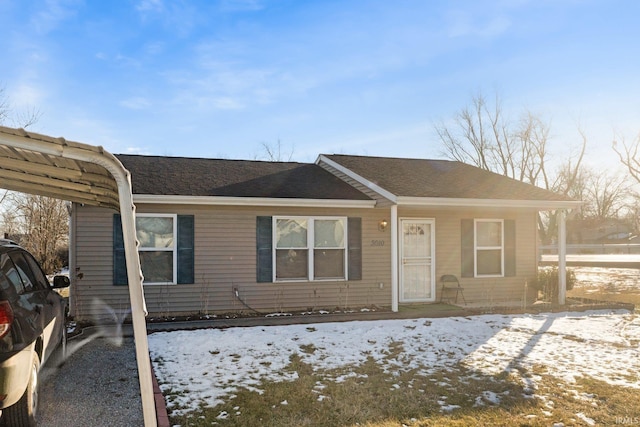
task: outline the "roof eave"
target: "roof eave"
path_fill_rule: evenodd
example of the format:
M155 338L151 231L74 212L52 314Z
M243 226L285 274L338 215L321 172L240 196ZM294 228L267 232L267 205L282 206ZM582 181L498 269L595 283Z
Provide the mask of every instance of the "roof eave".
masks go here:
M134 194L133 199L135 204L164 204L187 205L222 206L266 206L289 207L311 207L316 208L321 207L344 208L374 208L377 202L373 200L315 199L285 198L247 197L219 196L199 196L165 195Z
M379 194L383 197L395 203L397 200L397 196L389 191L383 188L349 169L321 154L316 160L316 164L323 162L358 182L367 188Z
M564 200L560 201L546 200L527 200L505 199L482 199L460 198L422 197L412 197L402 196L397 198L397 204L400 206L441 207L471 207L494 208L526 208L542 210L567 209L578 209L583 205L583 201L578 201Z

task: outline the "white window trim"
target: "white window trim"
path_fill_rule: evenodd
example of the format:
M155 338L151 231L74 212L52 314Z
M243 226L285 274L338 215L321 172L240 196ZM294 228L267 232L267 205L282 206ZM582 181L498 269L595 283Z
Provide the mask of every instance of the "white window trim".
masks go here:
M504 219L493 219L489 218L485 219L474 219L474 277L481 277L485 278L490 277L504 277L505 269L504 260L505 256L504 225ZM501 258L500 262L501 274L478 274L478 251L482 250L500 250ZM500 223L501 231L501 246L479 246L477 233L478 227L478 223Z
M281 215L281 216L272 216L272 282L299 282L303 281L314 282L323 282L348 281L347 275L349 270L348 263L348 217L342 216L293 216ZM287 248L277 248L277 221L282 219L303 220L307 220L307 245L306 247L308 259L308 269L306 278L277 279L277 262L276 249L282 250ZM338 220L342 222L344 230L344 246L341 248L317 248L320 249L343 249L344 253L344 266L343 277L339 278L314 278L314 271L315 232L314 220Z
M177 220L177 214L167 214L137 213L136 218L148 217L157 218L173 218L173 246L169 248L144 248L138 244L138 252L149 252L172 251L172 255L173 266L172 270L173 274L172 282L149 282L143 281L143 285L149 285L153 286L158 285L177 285Z

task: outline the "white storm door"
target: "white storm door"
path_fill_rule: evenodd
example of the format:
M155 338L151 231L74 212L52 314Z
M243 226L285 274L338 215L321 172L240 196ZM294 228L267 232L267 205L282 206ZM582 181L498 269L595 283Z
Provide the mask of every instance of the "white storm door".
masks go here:
M400 298L400 302L426 302L435 301L435 242L434 229L435 221L431 219L401 219L400 224Z

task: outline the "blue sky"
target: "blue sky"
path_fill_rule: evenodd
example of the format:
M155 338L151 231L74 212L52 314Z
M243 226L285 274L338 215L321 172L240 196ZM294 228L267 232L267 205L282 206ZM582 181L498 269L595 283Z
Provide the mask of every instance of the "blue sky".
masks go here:
M16 112L35 107L43 114L33 131L106 147L110 152L186 156L254 159L263 155L262 144L281 144L298 161L314 161L319 152L389 156L442 158L440 143L434 131L434 122L449 120L480 91L490 96L497 92L503 99L505 112L515 118L526 108L551 123L553 152L559 159L580 143L577 127L581 126L589 140L588 153L594 165L615 157L610 148L615 131L632 140L640 130L640 1L521 0L501 1L354 0L324 1L282 0L128 0L117 1L61 0L0 0L0 81Z

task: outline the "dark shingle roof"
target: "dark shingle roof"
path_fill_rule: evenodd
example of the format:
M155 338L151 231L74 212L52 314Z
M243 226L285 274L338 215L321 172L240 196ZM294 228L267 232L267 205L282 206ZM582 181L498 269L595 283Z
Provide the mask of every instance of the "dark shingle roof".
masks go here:
M367 196L352 187L315 164L308 164L288 162L272 162L155 156L129 155L115 155L131 173L133 194L159 195L212 196L319 199L370 200Z
M397 196L404 197L483 199L527 200L544 201L573 201L571 199L550 191L457 161L376 157L343 155L325 155L325 157L339 164Z

